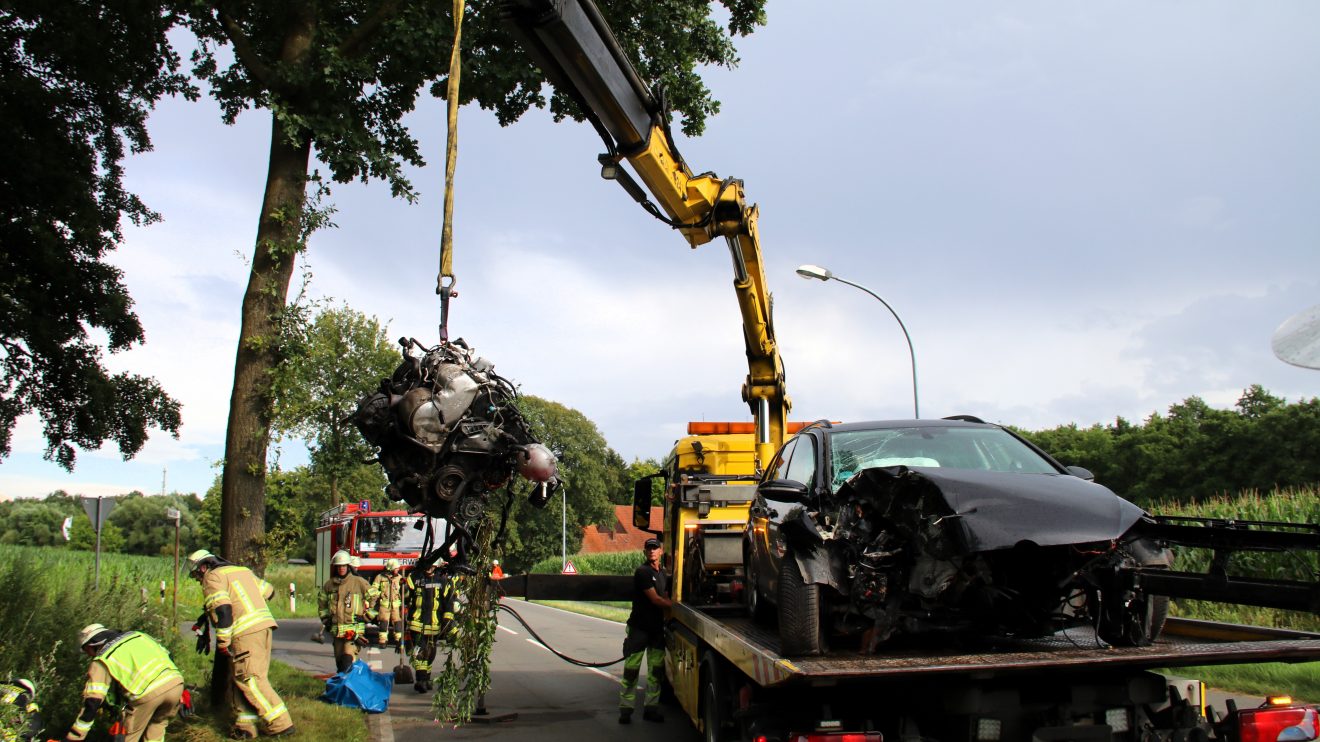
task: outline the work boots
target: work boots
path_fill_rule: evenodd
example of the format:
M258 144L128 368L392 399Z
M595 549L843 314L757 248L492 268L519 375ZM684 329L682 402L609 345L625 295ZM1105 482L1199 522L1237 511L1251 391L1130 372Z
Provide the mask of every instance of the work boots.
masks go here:
M419 693L424 693L432 690L432 684L429 671L417 671L414 687L415 691Z
M633 708L622 707L624 708L620 708L620 714L618 720L618 724L630 724L633 712Z

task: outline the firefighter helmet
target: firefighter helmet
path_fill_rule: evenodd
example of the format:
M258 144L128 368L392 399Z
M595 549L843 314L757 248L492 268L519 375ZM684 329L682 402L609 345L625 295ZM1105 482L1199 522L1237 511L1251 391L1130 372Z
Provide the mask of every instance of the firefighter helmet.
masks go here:
M331 562L332 566L351 565L352 558L347 551L339 550L333 556Z
M400 565L400 561L396 558L391 558L386 560L385 565L386 570L393 571L399 569Z
M205 564L213 564L217 559L214 554L205 549L199 549L188 555L189 569L189 574L196 577L198 572L199 567Z
M361 567L361 558L355 555L352 555L350 561L350 565L355 571Z
M92 623L83 628L79 633L78 640L80 647L85 646L98 635L108 630L105 626L99 623Z
M17 678L7 681L12 685L19 687L26 691L30 698L35 698L35 686L30 679L22 678Z

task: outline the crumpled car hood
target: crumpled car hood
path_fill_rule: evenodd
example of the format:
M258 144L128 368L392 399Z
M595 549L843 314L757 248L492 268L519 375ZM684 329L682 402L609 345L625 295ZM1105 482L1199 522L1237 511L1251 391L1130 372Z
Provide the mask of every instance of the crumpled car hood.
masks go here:
M1102 485L1069 475L1030 474L924 467L895 467L864 469L847 482L839 494L850 488L857 494L871 492L881 506L888 499L933 488L960 524L965 547L970 552L1007 549L1027 540L1043 547L1119 539L1146 513Z

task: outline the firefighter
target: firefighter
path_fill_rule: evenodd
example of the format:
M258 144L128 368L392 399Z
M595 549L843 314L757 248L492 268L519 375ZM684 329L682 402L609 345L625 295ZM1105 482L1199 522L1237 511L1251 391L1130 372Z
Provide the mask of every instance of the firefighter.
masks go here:
M377 617L379 632L377 642L380 647L389 643L397 645L402 635L404 622L403 607L403 596L404 578L401 564L398 559L392 558L385 561L385 570L378 574L373 581L372 588L375 594Z
M36 699L35 686L29 679L17 678L0 683L0 705L14 710L5 712L0 724L0 742L30 742L38 739L44 727Z
M109 629L96 622L82 629L78 638L82 650L91 658L82 694L83 702L81 711L64 739L68 742L85 740L100 707L110 699L120 706L120 718L111 728L111 733L125 742L162 742L165 738L166 728L181 704L184 690L183 677L166 649L148 635L134 631L121 632Z
M424 572L414 583L414 575L409 575L406 582L409 599L408 626L414 642L412 664L416 675L414 689L421 694L432 689L430 673L440 642L453 637L457 628L455 617L459 611L458 592L456 582L446 569L441 569L444 564L443 559L426 567Z
M231 564L203 549L189 554L190 574L202 583L204 609L216 634L216 650L230 657L230 681L233 687L232 701L235 718L231 738L256 738L260 726L264 735L277 736L294 734L295 729L287 707L268 680L272 632L278 626L265 602L274 596L274 587L247 568Z
M319 614L323 625L334 638L334 653L337 671L343 672L350 668L358 655L359 644L366 642L365 630L367 619L374 615L371 586L361 577L351 572L351 558L347 551L341 550L333 555L331 563L332 574L323 587L318 597Z

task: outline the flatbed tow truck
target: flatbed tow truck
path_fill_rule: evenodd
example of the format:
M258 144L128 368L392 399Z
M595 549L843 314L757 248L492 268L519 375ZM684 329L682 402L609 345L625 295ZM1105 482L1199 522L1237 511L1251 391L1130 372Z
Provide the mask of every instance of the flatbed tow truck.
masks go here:
M655 530L665 542L674 602L666 632L666 680L674 698L708 741L738 739L762 742L876 742L883 740L990 742L996 740L1313 740L1320 736L1316 707L1288 703L1212 717L1201 693L1175 689L1153 669L1199 665L1320 661L1320 634L1170 618L1158 639L1147 646L1111 647L1083 628L1039 639L981 644L894 644L873 655L837 647L820 656L790 657L781 652L778 631L749 618L740 593L745 587L743 542L758 472L792 432L782 364L776 343L757 229L757 208L745 203L741 180L693 173L676 150L662 100L646 89L592 0L502 0L501 14L554 86L573 99L605 142L601 176L619 183L639 204L680 232L694 249L722 236L730 249L749 367L741 395L752 411L752 423L693 423L660 472L665 492L664 521ZM501 582L506 595L538 599L617 600L631 598L631 576L517 575ZM1170 573L1138 576L1165 590L1152 593L1269 605L1276 586L1268 582L1227 583ZM634 525L651 530L651 480L640 480L634 490ZM1320 610L1315 586L1277 585L1289 604ZM1253 537L1212 528L1206 547L1232 549ZM626 162L637 173L641 186L621 166ZM1235 601L1236 589L1251 597Z

